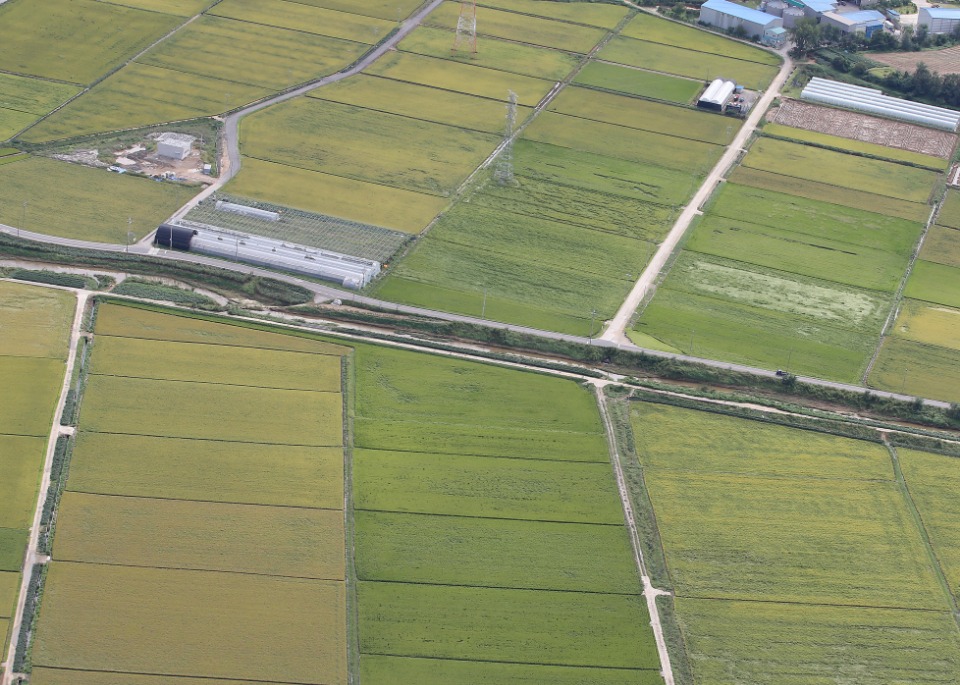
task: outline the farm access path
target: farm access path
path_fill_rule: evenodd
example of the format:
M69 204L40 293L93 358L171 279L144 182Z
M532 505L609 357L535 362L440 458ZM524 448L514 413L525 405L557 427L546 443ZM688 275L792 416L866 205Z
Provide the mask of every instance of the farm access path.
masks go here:
M5 664L4 674L0 685L13 685L15 676L23 675L14 673L13 669L29 587L34 566L47 563L50 558L39 552L40 523L48 490L50 486L53 460L59 436L73 434L73 427L60 426L60 420L72 381L80 339L83 335L81 329L87 302L92 293L85 290L70 290L77 298L74 317L70 332L68 354L65 366L64 378L53 418L53 424L49 435L42 476L23 569L22 580L16 608L11 624L10 643Z
M784 61L778 73L764 94L755 104L747 120L726 151L705 179L697 192L683 210L672 228L638 279L617 313L609 323L600 339L615 343L630 343L625 332L635 312L643 300L655 287L658 279L695 217L702 215L700 208L708 199L744 150L744 146L756 129L760 121L792 71L794 64L790 57L784 53Z

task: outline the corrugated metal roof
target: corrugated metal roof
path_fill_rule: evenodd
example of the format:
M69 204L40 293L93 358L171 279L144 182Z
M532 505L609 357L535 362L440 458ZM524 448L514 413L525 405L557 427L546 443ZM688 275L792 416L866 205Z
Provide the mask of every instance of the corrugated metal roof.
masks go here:
M841 14L844 18L855 23L864 23L874 21L883 22L885 18L883 14L875 10L862 10L860 11L850 12Z
M930 17L934 19L960 19L960 9L942 8L923 8L927 13L928 11Z
M778 36L787 33L787 29L780 27L774 27L774 28L766 30L766 33L771 35Z
M708 0L701 7L712 10L750 22L764 26L778 19L778 17L725 0Z

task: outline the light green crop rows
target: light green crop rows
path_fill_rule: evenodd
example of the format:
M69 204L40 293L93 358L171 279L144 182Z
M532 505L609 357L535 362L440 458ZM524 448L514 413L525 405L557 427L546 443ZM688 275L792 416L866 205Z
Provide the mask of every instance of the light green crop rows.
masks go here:
M650 71L602 62L590 62L581 70L574 83L650 98L688 105L703 88L703 84L698 81L674 77Z
M839 186L867 190L874 193L915 202L926 202L930 195L937 176L936 172L919 169L902 165L769 138L761 138L753 146L743 162L746 167Z

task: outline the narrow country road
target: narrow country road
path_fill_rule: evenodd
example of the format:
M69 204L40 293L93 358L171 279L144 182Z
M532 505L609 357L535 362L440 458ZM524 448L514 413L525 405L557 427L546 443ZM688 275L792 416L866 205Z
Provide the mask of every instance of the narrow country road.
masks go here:
M641 541L632 504L623 469L616 438L615 428L611 419L603 389L611 381L595 379L589 382L594 386L596 398L607 437L610 456L614 469L619 494L631 540L635 563L640 574L643 590L650 618L650 624L654 635L661 667L661 673L666 685L675 685L673 672L656 601L657 596L671 593L654 587L648 574L643 556Z
M3 678L0 685L11 685L14 681L13 664L19 638L32 570L35 564L45 563L50 559L39 553L38 548L41 518L51 478L51 469L58 438L62 435L73 434L73 428L60 426L60 420L71 383L78 350L84 311L88 300L92 293L82 290L74 291L77 299L74 317L69 337L69 345L64 378L49 435L39 492L31 529L24 565L24 571L16 609L11 624L11 637Z
M173 215L170 220L180 219L198 204L219 190L239 172L242 164L239 135L239 123L242 118L268 107L300 96L315 89L328 85L360 73L393 48L415 28L420 24L423 19L445 0L431 0L404 21L396 31L353 65L336 73L256 103L227 115L224 120L223 133L223 149L219 176L215 182L188 202ZM138 244L148 244L152 239L151 233Z
M755 104L748 118L726 151L708 175L697 192L683 210L672 228L638 279L601 338L614 343L629 343L625 331L641 302L650 291L667 262L696 216L700 214L699 209L713 192L728 170L734 163L775 97L793 69L793 60L786 56L779 72L763 95Z

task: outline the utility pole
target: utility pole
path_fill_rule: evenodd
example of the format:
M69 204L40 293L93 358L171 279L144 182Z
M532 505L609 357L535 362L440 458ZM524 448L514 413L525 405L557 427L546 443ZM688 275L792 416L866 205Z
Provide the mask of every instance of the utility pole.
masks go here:
M19 239L20 235L21 229L25 230L26 213L27 211L28 201L23 201L22 208L22 215L20 224L17 228L17 236Z
M485 319L485 308L486 304L487 290L485 286L483 290L482 310L481 315L481 319Z
M456 53L468 47L473 58L477 55L476 10L476 0L461 0L461 6L456 28L456 32L452 52Z
M594 307L591 312L591 323L589 333L589 343L592 347L592 342L594 335L594 328L595 322L596 310Z
M513 139L516 123L518 95L510 89L508 95L506 120L504 134L504 144L497 158L494 174L494 178L499 186L514 185L513 148Z

